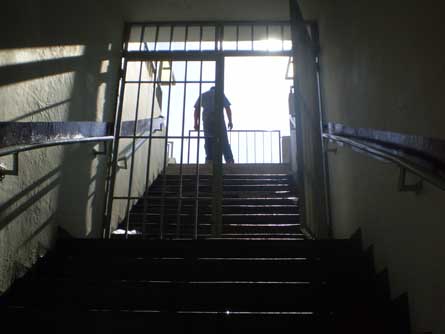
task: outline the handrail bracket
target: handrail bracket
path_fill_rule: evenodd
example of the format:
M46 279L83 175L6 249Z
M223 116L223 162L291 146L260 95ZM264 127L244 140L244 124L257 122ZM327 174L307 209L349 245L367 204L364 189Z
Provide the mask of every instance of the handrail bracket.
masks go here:
M402 167L400 167L398 186L398 191L401 192L414 192L418 195L423 188L423 180L418 181L417 183L411 184L407 184L406 176L407 174L406 168Z
M19 154L20 153L16 152L12 154L12 168L8 169L8 168L5 164L1 163L0 164L0 182L2 182L5 178L7 175L14 176L18 176L19 164L19 160L18 158Z

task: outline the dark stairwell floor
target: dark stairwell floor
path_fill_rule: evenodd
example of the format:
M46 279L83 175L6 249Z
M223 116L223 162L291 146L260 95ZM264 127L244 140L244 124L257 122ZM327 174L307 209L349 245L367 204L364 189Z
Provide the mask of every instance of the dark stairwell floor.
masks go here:
M223 236L215 240L204 223L199 230L200 240L184 240L188 235L187 218L182 221L181 230L183 238L176 239L176 225L165 229L166 240L155 240L157 231L154 226L146 227L134 217L144 203L139 202L132 212L131 220L132 228L139 229L145 233L127 240L118 238L109 240L77 239L59 240L55 248L0 298L0 312L2 326L13 325L16 331L42 330L49 332L78 333L82 331L101 333L272 333L408 333L406 322L401 321L388 297L379 288L369 259L361 250L359 243L353 240L307 240L302 236L298 223L298 207L289 177L284 173L271 173L267 176L240 176L232 171L225 177L225 194L240 193L239 186L253 186L250 190L243 189L247 196L225 196ZM272 196L276 184L287 196ZM152 202L148 206L155 213L160 203ZM204 220L209 208L203 207L200 217ZM170 177L172 188L176 187L174 177ZM190 209L183 202L185 214ZM263 214L253 219L249 214ZM150 191L156 191L156 182ZM287 226L276 225L284 221Z

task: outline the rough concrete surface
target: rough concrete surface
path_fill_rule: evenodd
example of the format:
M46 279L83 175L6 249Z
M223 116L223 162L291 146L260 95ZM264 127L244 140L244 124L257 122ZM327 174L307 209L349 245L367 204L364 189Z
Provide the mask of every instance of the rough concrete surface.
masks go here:
M19 4L11 1L5 4L6 16L2 21L0 49L0 121L112 121L118 72L120 43L123 23L113 10L107 9L104 2L84 3L68 6L68 2L34 1L24 1ZM38 255L44 254L53 243L57 225L77 236L97 236L97 226L101 224L104 188L104 158L95 158L91 150L93 145L74 145L69 147L55 147L21 153L19 157L19 177L9 176L0 184L0 291L4 291L15 277L32 265ZM10 157L1 157L0 161L10 165Z
M320 26L321 52L322 91L327 122L339 122L351 127L371 128L445 139L445 126L443 110L443 99L445 63L445 48L441 41L445 28L442 17L445 8L443 3L435 1L367 1L363 0L311 1L301 0L305 17L317 19ZM377 270L388 268L393 298L408 291L411 311L413 333L443 333L445 329L444 306L445 284L445 269L443 262L445 255L444 193L427 184L420 195L397 192L398 169L391 165L376 161L345 148L329 158L334 236L339 238L351 236L359 227L363 232L364 246L374 245Z

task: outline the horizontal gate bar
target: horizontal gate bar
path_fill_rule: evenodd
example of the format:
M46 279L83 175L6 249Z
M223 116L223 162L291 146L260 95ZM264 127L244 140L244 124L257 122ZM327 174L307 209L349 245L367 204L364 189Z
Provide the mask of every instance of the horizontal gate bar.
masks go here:
M242 51L231 50L229 51L133 51L125 52L124 56L127 61L159 61L163 60L168 61L215 61L218 56L231 57L238 57L257 56L261 57L268 56L279 56L288 57L292 56L292 51L260 51L250 50Z

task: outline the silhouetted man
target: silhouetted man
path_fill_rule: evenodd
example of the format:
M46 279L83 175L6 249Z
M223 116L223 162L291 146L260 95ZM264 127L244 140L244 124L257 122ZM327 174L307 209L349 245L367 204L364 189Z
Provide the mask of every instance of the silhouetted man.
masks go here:
M202 105L203 111L202 116L205 141L206 163L213 160L213 139L216 134L216 126L218 122L217 115L215 108L215 87L212 87L209 91L203 92L196 102L194 108L195 108L194 115L194 127L198 132L200 121L200 108ZM224 122L221 123L221 137L222 153L227 164L228 163L234 163L233 155L228 141L227 130ZM233 127L232 118L232 114L229 101L225 95L223 105L227 115L228 121L228 127L231 131Z

